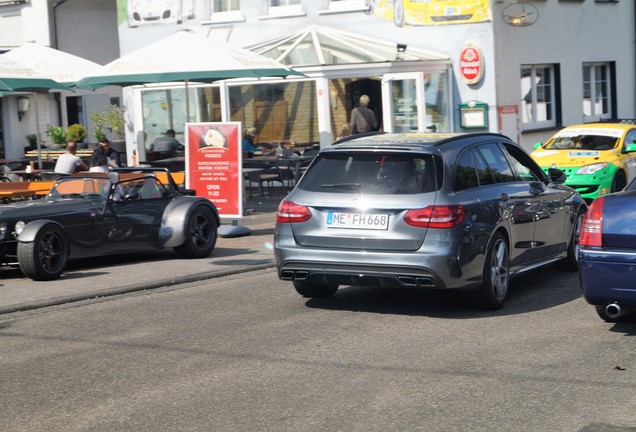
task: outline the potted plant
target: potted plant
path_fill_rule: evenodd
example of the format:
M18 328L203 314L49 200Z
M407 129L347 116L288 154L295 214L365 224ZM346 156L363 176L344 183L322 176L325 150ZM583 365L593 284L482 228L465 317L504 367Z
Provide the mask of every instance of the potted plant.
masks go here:
M34 134L27 134L25 138L29 144L26 148L25 146L25 152L32 150L36 150L37 148L38 139L38 135Z
M84 126L80 124L73 124L69 126L67 133L67 139L74 142L79 143L87 136L87 132Z
M54 148L62 148L66 145L67 139L67 131L61 126L54 126L50 125L47 129L48 134L54 144Z

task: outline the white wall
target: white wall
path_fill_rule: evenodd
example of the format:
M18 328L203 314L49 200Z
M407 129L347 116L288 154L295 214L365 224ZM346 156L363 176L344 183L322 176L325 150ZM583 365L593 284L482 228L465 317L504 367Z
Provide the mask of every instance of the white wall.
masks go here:
M54 36L56 40L56 47L61 50L87 59L103 65L119 57L119 40L117 28L117 17L116 2L112 0L68 0L55 9L56 30Z

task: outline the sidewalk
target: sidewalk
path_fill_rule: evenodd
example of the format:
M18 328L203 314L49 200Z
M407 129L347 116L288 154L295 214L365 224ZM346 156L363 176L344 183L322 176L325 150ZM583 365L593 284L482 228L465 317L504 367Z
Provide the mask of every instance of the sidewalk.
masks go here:
M209 257L197 260L178 259L171 249L148 254L126 255L72 261L60 279L46 282L36 282L24 277L19 270L3 267L0 271L0 314L33 309L82 300L156 288L218 277L260 269L274 268L273 238L275 222L275 212L278 204L285 194L284 190L278 189L273 192L273 196L260 199L256 196L246 202L245 207L250 213L238 221L238 225L249 228L252 232L247 236L228 238L219 237L215 249ZM222 225L231 225L232 221L223 219Z

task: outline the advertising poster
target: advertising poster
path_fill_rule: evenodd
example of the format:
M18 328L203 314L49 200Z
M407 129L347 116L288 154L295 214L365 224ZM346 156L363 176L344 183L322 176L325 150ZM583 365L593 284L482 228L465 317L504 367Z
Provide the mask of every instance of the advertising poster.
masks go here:
M222 218L241 218L243 213L242 204L242 189L241 166L242 162L241 143L241 122L209 122L207 123L189 123L185 124L186 132L186 183L187 187L196 191L196 195L210 199L217 207L219 214Z
M387 0L375 0L373 6L374 15L393 21L396 27L407 25L442 25L472 23L482 22L491 20L491 13L488 0L439 0L417 1Z

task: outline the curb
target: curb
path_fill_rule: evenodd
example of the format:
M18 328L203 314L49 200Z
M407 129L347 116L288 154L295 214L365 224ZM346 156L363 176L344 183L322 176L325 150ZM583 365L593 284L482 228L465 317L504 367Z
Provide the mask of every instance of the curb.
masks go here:
M234 274L239 274L259 270L275 268L275 262L273 259L268 262L245 267L207 272L193 274L176 278L168 278L145 283L140 283L114 288L105 289L44 300L4 307L0 306L0 315L32 310L97 298L106 297L129 293L139 291L148 290L201 281L208 279L213 279Z

